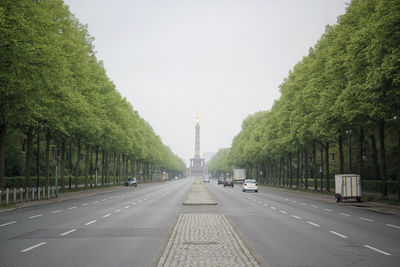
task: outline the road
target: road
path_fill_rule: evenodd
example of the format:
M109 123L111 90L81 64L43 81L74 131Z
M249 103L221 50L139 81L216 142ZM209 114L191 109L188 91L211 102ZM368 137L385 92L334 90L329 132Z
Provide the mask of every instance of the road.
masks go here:
M163 183L156 183L127 188L98 195L0 213L0 266L151 266L156 264L180 213L211 213L224 214L253 251L262 265L267 266L397 266L400 261L400 216L380 213L353 206L344 205L320 200L314 198L273 189L263 188L257 193L249 192L243 193L237 184L234 188L218 186L215 179L205 185L219 204L211 206L186 206L182 205L193 182L193 178Z

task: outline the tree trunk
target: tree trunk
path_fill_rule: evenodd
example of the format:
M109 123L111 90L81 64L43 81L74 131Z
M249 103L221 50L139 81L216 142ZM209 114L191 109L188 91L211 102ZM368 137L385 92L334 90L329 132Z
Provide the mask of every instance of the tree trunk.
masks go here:
M46 191L48 192L50 185L49 165L50 155L50 150L51 134L51 130L48 128L47 127L46 134L46 144L45 153L46 151L45 158L45 168L46 186Z
M397 171L397 175L398 189L397 187L398 193L398 201L400 201L400 120L399 120L400 118L397 118L398 122L398 162Z
M301 152L297 151L297 155L296 170L296 187L298 190L299 186L299 179L300 163L300 153Z
M326 164L325 162L326 168L326 191L329 192L330 192L329 175L329 143L327 142L325 146L325 152Z
M124 166L125 162L125 156L126 155L122 154L122 163L121 161L122 165L122 169L121 173L122 175L121 180L125 180L125 172L124 174L125 168Z
M69 189L73 188L72 187L72 173L73 169L72 156L72 137L70 137L69 155Z
M292 167L292 154L290 151L289 156L289 187L292 188L293 182Z
M79 168L80 170L81 151L81 142L80 138L77 139L78 143L77 160L75 166L75 188L78 188Z
M65 161L66 146L66 142L64 136L62 140L61 157L61 171L60 169L61 174L61 176L60 174L61 180L60 184L62 191L64 188L64 177Z
M314 178L314 189L316 192L318 188L317 181L317 158L316 145L314 141L313 143L313 161L313 169L311 173L312 173L312 178Z
M114 175L113 180L113 184L115 185L117 181L117 177L116 179L117 175L117 155L118 154L114 153L113 160L114 173L113 177Z
M106 156L105 163L105 173L106 185L108 185L109 187L110 183L109 170L109 164L108 151L106 151L105 156Z
M371 134L370 136L371 142L372 158L374 169L375 179L373 180L380 180L380 172L378 159L378 155L376 143L376 139L374 134Z
M95 161L95 187L97 187L98 179L98 159L99 151L99 147L100 146L96 145Z
M305 159L304 158L305 173L305 188L308 189L308 175L309 171L308 166L308 151L306 148L304 153Z
M101 170L102 180L101 184L104 188L105 184L105 151L103 148L102 153L102 172Z
M0 190L2 190L4 186L5 167L5 144L6 130L6 126L5 122L2 121L0 125Z
M342 174L344 174L344 160L343 143L343 137L342 132L340 132L339 137L339 156L340 172Z
M30 183L31 170L32 156L32 141L33 137L32 132L32 127L29 127L27 133L27 139L26 158L25 179L25 183L24 186L25 188L29 187Z
M321 142L320 155L320 189L322 193L323 190L323 172L324 168L323 153L324 146Z
M381 171L382 173L382 195L385 197L387 197L387 164L386 160L385 143L385 120L383 119L381 119L379 124L380 144L380 154L382 165Z
M41 127L40 126L37 130L37 145L36 162L36 175L37 189L39 188L40 178L40 131Z
M89 166L90 165L89 169L90 171L89 170L90 174L90 180L89 185L90 183L90 188L92 188L93 184L93 146L90 150L90 162Z
M88 186L89 178L89 170L90 150L90 146L87 142L85 148L86 148L85 163L85 169L84 173L85 177L85 188L89 187Z
M364 134L364 130L362 126L360 127L359 138L359 169L361 186L363 185L364 175L364 138L365 140Z

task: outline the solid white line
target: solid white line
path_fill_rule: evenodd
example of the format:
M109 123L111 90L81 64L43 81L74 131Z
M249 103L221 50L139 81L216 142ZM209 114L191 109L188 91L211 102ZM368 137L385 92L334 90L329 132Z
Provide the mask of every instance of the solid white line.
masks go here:
M83 203L82 206L86 206L90 204L88 203Z
M75 205L74 207L67 208L70 210L77 208Z
M341 215L346 216L351 216L349 214L343 213L338 213Z
M64 236L76 231L78 229L74 229L70 230L61 234L60 235L60 236Z
M281 213L286 214L288 212L281 210L280 211Z
M348 239L347 238L349 237L346 236L333 231L330 231L330 233L334 234L340 237Z
M130 208L129 204L128 206L123 207L126 209Z
M366 218L360 217L361 220L370 221L368 222L373 222L374 220Z
M42 214L38 214L40 215L36 215L29 217L31 219L43 216Z
M276 208L272 206L270 208L274 210L276 210Z
M368 248L375 251L383 254L389 256L393 255L389 253L378 249L368 245L364 245L364 247Z
M319 227L321 226L317 224L309 221L307 223L317 227Z
M387 226L395 228L400 229L400 227L395 225L389 224L387 224Z
M330 212L332 212L334 210L328 209L325 208L324 210Z
M0 227L1 227L9 225L16 223L17 223L17 221L13 221L11 222L5 223L0 225Z
M61 212L63 210L57 210L55 211L50 212L53 214Z
M86 226L92 224L96 222L98 220L94 220L85 224Z
M20 251L21 252L27 252L33 249L43 245L47 244L47 242L43 242L39 243L35 245Z
M290 215L293 217L297 219L301 219L301 217L294 215Z
M119 209L115 210L115 212L120 212L121 210L122 209Z
M101 217L105 218L111 215L110 213L106 214Z

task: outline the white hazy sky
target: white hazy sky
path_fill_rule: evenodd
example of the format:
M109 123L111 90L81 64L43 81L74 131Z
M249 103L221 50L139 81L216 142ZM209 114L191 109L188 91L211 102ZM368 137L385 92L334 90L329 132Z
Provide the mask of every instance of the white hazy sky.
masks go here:
M344 13L348 0L130 0L64 0L82 24L87 24L89 32L95 39L94 43L98 59L103 61L109 77L115 84L118 91L131 102L133 106L170 148L188 164L188 159L194 156L195 115L200 114L201 138L201 152L217 152L219 148L229 147L234 136L240 132L242 121L250 114L271 108L275 99L280 97L279 87L291 68L307 54L310 47L314 46L324 31L327 24L331 25L337 23L337 16Z

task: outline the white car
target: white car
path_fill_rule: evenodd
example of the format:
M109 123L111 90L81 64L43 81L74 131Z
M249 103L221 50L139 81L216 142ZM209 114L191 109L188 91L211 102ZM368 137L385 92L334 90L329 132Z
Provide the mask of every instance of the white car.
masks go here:
M258 192L258 185L256 180L252 179L248 179L244 181L242 191L245 192L250 190L251 191Z
M205 184L206 182L209 183L210 182L210 178L209 177L205 177L203 181Z

